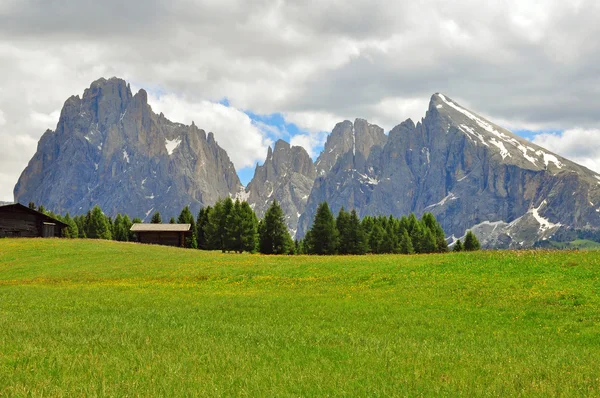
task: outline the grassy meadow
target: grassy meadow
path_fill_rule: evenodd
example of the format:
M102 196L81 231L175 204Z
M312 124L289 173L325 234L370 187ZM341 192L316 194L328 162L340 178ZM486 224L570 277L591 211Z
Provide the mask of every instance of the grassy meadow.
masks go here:
M597 252L508 251L447 254L443 255L331 257L241 255L102 241L81 240L1 239L0 244L0 396L381 396L599 396L600 392L600 258Z

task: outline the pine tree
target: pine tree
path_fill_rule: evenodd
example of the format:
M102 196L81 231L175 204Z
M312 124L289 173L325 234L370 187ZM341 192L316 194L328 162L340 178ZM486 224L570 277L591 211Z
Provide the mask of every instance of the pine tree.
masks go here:
M176 224L176 221L174 217L171 217L169 223L170 224Z
M414 253L414 249L412 245L412 242L409 235L408 236L408 232L405 228L400 236L399 247L399 252L402 254L412 254Z
M352 232L350 222L350 214L342 207L339 212L335 223L339 237L338 244L337 253L344 255L349 254L353 251Z
M241 223L241 231L240 235L241 239L241 250L253 253L257 250L258 242L258 223L257 216L248 203L245 201L241 203L240 213Z
M74 219L69 216L71 215L67 212L63 220L68 226L63 233L65 238L78 238L79 234L78 227Z
M133 239L133 232L131 232L132 222L129 217L128 215L124 215L122 220L122 224L125 230L126 234L126 241L132 241Z
M179 224L191 224L191 237L186 237L185 242L185 247L192 248L197 248L196 227L194 217L190 211L189 206L185 206L182 210L177 220Z
M350 238L350 249L349 254L358 255L365 254L368 250L367 236L365 232L357 214L356 210L353 209L350 214L349 222Z
M289 253L291 245L294 245L286 226L283 212L277 201L275 199L265 214L264 218L259 225L259 247L262 254L285 254Z
M89 238L94 239L102 239L111 240L112 238L110 226L107 217L103 213L99 206L96 204L89 214L88 232L87 234Z
M385 231L379 223L375 223L371 231L369 238L369 245L371 253L378 254L382 253L382 245L385 233Z
M241 225L242 221L241 208L241 204L239 200L236 200L227 217L225 227L225 244L224 251L234 251L240 253L244 250L242 248Z
M464 245L464 250L467 251L476 251L480 249L480 244L476 236L469 230L466 235Z
M28 205L28 208L34 210L36 210L36 206L34 202L30 201Z
M210 248L209 242L207 236L207 231L209 220L209 216L212 210L212 206L208 206L208 207L200 209L197 219L197 235L198 245L199 249L205 250L209 250Z
M447 242L445 238L445 234L441 226L437 221L432 213L424 213L421 221L431 230L434 235L436 243L436 252L448 252L448 246Z
M122 215L121 214L117 214L113 224L113 239L119 241L127 241L128 239L129 232L124 224Z
M224 244L223 240L224 236L224 228L226 217L224 206L224 202L222 200L218 200L208 215L208 221L204 229L204 233L206 241L207 249L212 250L223 250Z
M460 240L460 239L454 244L453 251L455 252L459 252L463 251L463 246Z
M153 224L161 224L162 222L161 216L159 212L157 211L152 215L151 222Z
M85 220L86 220L85 216L80 215L75 217L74 216L74 220L77 225L78 231L78 238L83 238L81 239L87 238L86 231L86 225Z
M336 253L338 238L337 230L335 224L335 220L327 202L323 202L318 206L311 230L311 241L309 245L311 249L311 254L324 255L331 255Z

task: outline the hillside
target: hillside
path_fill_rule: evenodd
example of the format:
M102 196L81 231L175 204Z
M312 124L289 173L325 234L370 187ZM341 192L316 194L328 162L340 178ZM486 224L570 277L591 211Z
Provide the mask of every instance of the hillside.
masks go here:
M596 293L600 270L600 261L594 252L503 251L419 256L325 257L235 255L100 241L1 239L0 246L0 391L8 395L80 395L325 396L431 396L600 395L596 363L600 362L597 337L600 332L599 297Z

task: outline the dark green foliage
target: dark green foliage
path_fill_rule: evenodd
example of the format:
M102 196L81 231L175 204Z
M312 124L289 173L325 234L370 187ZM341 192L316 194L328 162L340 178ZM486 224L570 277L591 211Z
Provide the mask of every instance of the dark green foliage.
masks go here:
M104 239L108 240L112 239L111 229L109 224L108 219L103 213L99 206L96 205L88 214L86 217L87 230L86 233L87 237L93 239Z
M241 242L240 251L245 251L253 253L257 250L258 242L258 220L256 215L248 203L245 201L241 203L240 210L240 244Z
M129 231L127 227L124 222L124 220L121 214L117 214L113 224L112 234L114 240L121 241L129 241Z
M225 241L224 251L234 251L240 253L244 250L242 250L241 222L242 224L241 205L240 200L236 200L233 206L229 212L226 219L225 228Z
M410 236L408 234L408 230L404 229L401 236L400 235L399 248L399 253L404 254L413 254L414 250Z
M378 223L373 226L373 227L369 236L369 246L370 252L376 254L380 254L384 253L383 248L383 243L385 231L381 225Z
M208 206L208 207L200 209L197 220L197 235L198 247L199 249L208 250L212 247L209 246L207 231L208 226L209 222L209 216L212 210L212 206Z
M461 240L459 238L455 244L453 248L454 253L455 252L459 252L464 250Z
M36 210L36 206L34 202L29 202L28 207L29 209Z
M309 245L310 249L309 254L325 255L330 255L335 254L338 242L338 232L336 228L335 221L332 213L326 201L318 206L314 221L310 231L310 240Z
M194 217L191 212L187 205L181 212L178 218L177 222L180 224L191 224L192 237L186 237L185 243L185 247L192 248L197 248L196 227Z
M259 224L259 249L262 254L288 254L293 244L293 242L286 226L283 212L277 201L275 200L268 209L263 220Z
M169 223L170 224L176 224L176 221L174 217L171 217Z
M464 243L464 250L467 251L476 251L480 249L480 244L476 236L469 230L466 235Z
M339 236L337 252L343 255L351 253L353 244L351 236L350 218L350 214L342 207L339 212L335 222L338 232L338 236Z
M366 253L368 249L367 236L361 224L358 216L355 210L352 210L350 214L349 223L349 238L351 243L350 248L349 254L357 255L361 255Z
M158 211L153 214L151 219L151 223L156 224L161 224L162 222L161 216L159 212Z
M63 233L64 237L69 238L78 238L79 236L79 232L78 227L74 219L70 217L70 215L68 212L62 220L64 222L69 226L65 229Z

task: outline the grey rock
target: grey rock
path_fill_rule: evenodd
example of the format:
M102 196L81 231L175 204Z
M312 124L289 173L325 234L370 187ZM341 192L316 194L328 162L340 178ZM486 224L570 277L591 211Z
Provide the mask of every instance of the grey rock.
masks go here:
M432 97L425 119L415 124L410 119L392 129L382 150L373 145L365 162L349 165L347 150L325 176L317 179L300 223L299 237L306 232L318 203L327 200L335 213L342 205L348 209L354 208L363 216L368 215L391 214L398 217L414 212L418 215L431 211L438 219L450 238L462 237L468 229L475 228L487 247L529 247L539 240L548 239L562 226L577 228L600 228L600 175L540 147L492 123L441 94Z
M238 195L239 198L247 200L256 212L258 217L262 218L268 208L274 200L278 201L286 216L286 222L291 234L295 237L299 215L303 212L316 175L316 170L312 160L304 148L291 145L283 140L279 140L275 143L274 150L269 147L266 159L262 166L257 165L254 176L246 188L244 195Z
M143 89L133 96L124 79L97 79L81 96L72 96L65 103L55 132L48 129L39 141L37 151L22 174L14 190L15 200L22 203L35 202L55 212L77 214L85 212L97 204L110 216L119 212L148 219L154 211L160 211L164 218L175 216L188 204L195 213L201 206L214 203L217 199L237 193L242 187L234 167L227 154L216 142L212 133L207 134L194 125L188 126L170 121L162 114L156 115L147 102L147 94Z

